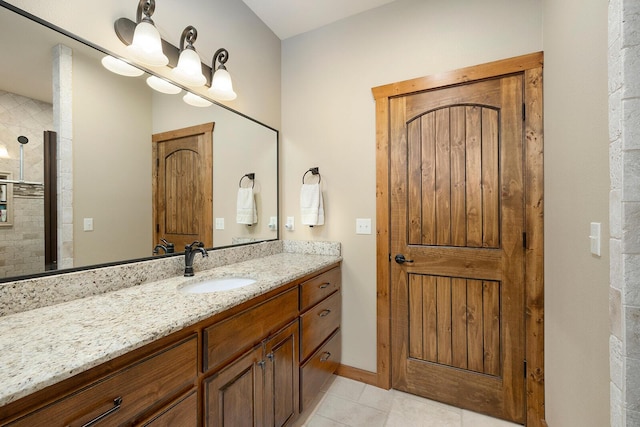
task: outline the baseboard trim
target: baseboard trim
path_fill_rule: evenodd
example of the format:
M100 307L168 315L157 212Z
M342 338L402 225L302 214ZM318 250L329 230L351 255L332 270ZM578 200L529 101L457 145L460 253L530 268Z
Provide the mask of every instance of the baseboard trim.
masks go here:
M354 380L362 382L369 385L378 386L378 375L374 372L364 370L341 364L340 364L336 372L337 375Z

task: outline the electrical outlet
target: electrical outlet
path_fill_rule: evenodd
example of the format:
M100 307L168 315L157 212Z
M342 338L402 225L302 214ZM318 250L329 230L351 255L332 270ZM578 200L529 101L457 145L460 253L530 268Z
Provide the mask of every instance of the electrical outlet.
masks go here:
M295 228L295 221L293 216L288 216L286 219L285 228L290 231L293 231Z

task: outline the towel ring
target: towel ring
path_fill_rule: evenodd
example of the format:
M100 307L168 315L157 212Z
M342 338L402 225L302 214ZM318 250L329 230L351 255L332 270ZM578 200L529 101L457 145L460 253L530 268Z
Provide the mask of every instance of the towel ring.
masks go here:
M255 173L248 173L241 177L239 183L239 187L242 188L242 182L244 178L247 178L252 181L252 187L250 188L254 188L255 184Z
M319 168L317 167L312 167L314 168L310 168L308 171L307 170L303 176L302 181L303 185L305 183L304 181L307 174L311 171L312 175L317 175L319 179L318 182L319 184L321 181L321 176L319 172Z

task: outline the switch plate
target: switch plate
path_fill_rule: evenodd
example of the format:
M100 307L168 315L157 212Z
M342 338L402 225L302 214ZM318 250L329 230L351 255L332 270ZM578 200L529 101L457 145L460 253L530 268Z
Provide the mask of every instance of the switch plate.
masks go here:
M371 219L369 218L357 218L356 221L356 234L370 234L372 233L371 224Z
M590 233L589 237L590 241L590 249L591 253L597 256L601 256L601 223L592 222L590 225Z
M277 230L277 216L272 216L271 215L270 220L268 225L271 230Z
M86 231L93 231L93 218L84 218L83 223L83 230Z
M285 228L290 231L293 231L295 227L295 221L293 216L288 216L286 219Z
M225 223L224 218L215 218L215 228L218 230L224 230L225 226Z

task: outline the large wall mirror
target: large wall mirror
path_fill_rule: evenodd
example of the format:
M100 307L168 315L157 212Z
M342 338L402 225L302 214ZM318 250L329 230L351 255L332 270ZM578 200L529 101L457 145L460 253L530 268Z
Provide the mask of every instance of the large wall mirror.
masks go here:
M164 254L154 217L154 185L154 135L210 124L213 128L210 160L212 204L206 212L212 225L210 247L217 248L278 239L278 131L219 104L204 108L187 105L180 95L166 95L151 90L145 80L148 74L138 77L124 77L107 71L100 62L105 55L99 48L81 42L4 3L0 3L0 148L6 147L8 156L0 156L0 185L0 282L22 277L56 272L154 257L154 251ZM250 225L237 222L237 199L240 186L253 188L258 222ZM53 153L45 153L47 131L54 131L58 149ZM207 168L188 165L183 172L186 177L206 173ZM199 221L193 219L192 206L185 206L180 221ZM180 197L191 190L188 182L177 194L165 195L169 198ZM45 248L54 245L56 259L47 261ZM53 194L52 208L46 208L45 194ZM22 135L29 141L25 145L17 141ZM176 245L175 252L183 252L184 246ZM176 211L168 216L175 223ZM10 183L21 179L27 184ZM242 178L253 173L255 179ZM52 217L53 225L44 227Z

